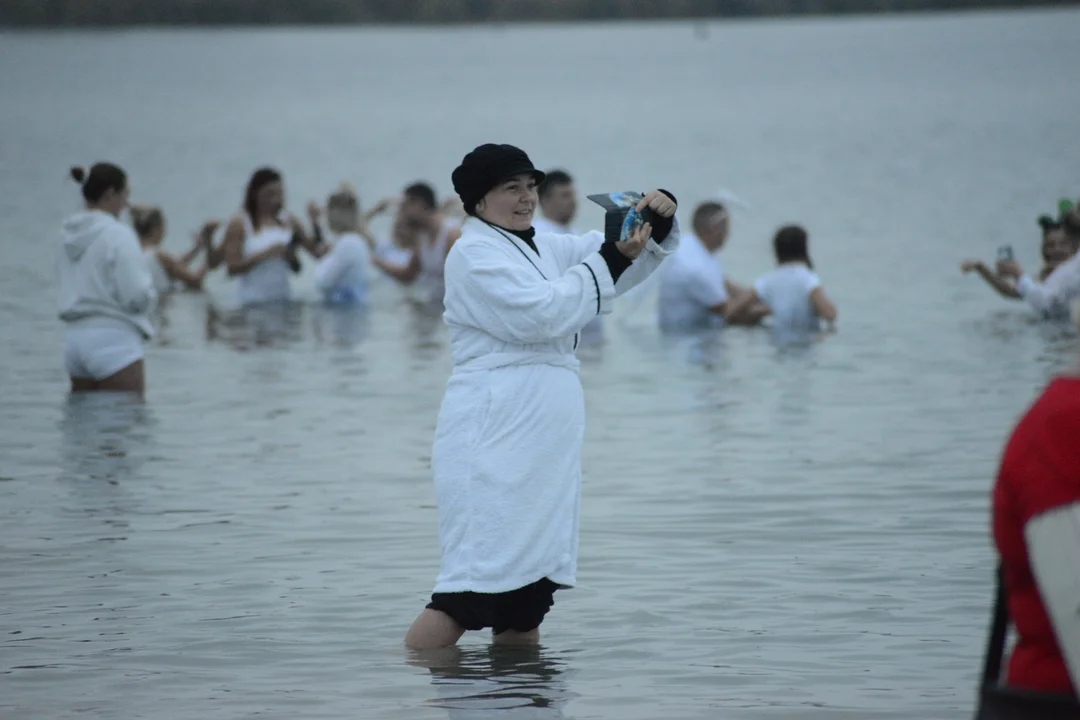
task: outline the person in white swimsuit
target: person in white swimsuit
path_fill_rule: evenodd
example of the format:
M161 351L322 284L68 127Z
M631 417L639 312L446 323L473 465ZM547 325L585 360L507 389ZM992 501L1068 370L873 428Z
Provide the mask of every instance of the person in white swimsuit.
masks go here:
M262 168L255 171L247 186L243 209L229 221L221 246L210 254L208 265L212 269L223 260L226 265L229 277L237 277L239 301L242 306L248 306L285 301L291 298L289 274L299 271L299 261L296 256L296 246L302 246L314 257L319 258L328 250L316 242L294 215L284 213L284 188L281 174L271 168Z
M373 257L373 262L379 269L402 284L410 286L413 298L423 304L442 302L444 291L443 269L447 253L460 235L460 221L444 216L440 211L434 190L427 183L417 182L405 188L395 221L395 230L411 235L411 240L398 242L401 246L412 247L406 262L398 263L386 259L378 254Z
M63 238L56 260L59 290L58 305L60 319L66 323L64 360L73 392L103 390L143 393L145 388L143 341L155 335L150 316L157 302L157 294L134 230L117 218L128 204L129 191L126 173L118 166L108 163L97 163L87 172L83 167L72 167L71 175L81 186L86 208L70 217L63 224Z
M160 207L144 205L133 205L130 209L132 224L138 236L148 268L154 280L155 289L160 297L172 290L178 281L188 290L202 290L202 282L208 271L208 266L205 262L196 269L191 269L191 264L199 254L211 244L213 234L219 225L217 220L208 220L195 236L191 250L179 257L163 251L162 247L166 231L165 215Z

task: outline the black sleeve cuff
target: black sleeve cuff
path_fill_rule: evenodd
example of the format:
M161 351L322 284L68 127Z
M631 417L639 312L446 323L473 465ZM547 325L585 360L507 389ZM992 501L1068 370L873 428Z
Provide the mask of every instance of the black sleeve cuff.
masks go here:
M655 242L659 243L664 241L670 233L674 224L674 215L668 218L664 218L657 215L652 227L652 237ZM659 189L659 191L666 195L673 202L677 204L677 200L673 194L669 191L664 189Z
M621 253L616 246L614 242L605 241L600 248L599 253L604 260L608 268L614 282L617 282L622 273L631 266L632 260Z

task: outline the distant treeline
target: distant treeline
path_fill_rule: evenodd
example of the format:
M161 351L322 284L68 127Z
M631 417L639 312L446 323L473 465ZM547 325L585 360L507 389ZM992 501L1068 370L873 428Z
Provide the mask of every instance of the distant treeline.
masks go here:
M840 14L1067 5L1080 4L1078 0L717 0L0 0L0 27L71 27L148 25L391 24L423 24L642 19L729 17L808 14Z

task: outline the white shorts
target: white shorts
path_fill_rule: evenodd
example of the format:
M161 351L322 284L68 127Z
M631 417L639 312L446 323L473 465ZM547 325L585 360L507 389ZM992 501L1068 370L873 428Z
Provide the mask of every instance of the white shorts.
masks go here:
M144 357L142 333L130 324L109 318L93 318L68 324L64 348L64 361L70 378L101 380L107 378Z

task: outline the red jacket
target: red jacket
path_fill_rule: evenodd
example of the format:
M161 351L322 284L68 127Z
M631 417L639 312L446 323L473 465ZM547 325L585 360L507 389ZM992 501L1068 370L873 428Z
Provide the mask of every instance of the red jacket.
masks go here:
M1012 686L1046 692L1075 693L1029 563L1024 528L1031 519L1054 508L1080 502L1080 377L1061 377L1053 380L1020 421L1005 448L993 494L993 535L1003 563L1009 615L1017 631L1018 639L1009 661L1006 683Z

